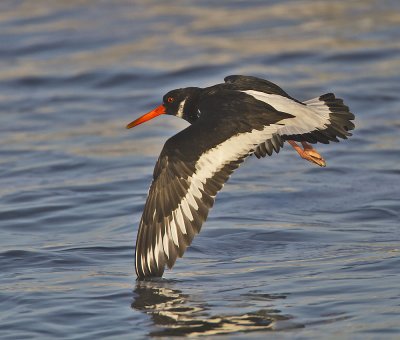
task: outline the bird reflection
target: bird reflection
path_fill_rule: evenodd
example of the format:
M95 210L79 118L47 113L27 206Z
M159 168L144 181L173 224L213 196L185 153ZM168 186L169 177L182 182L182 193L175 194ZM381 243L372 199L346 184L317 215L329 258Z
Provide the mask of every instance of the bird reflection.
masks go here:
M210 315L211 306L201 301L196 301L172 286L176 283L162 279L155 281L138 281L134 290L135 296L134 300L132 304L132 308L143 312L150 315L154 324L158 329L149 333L149 336L168 336L191 335L214 335L241 332L284 329L301 327L301 326L290 322L291 316L281 315L279 310L271 310L263 309L255 312L242 314L215 316ZM267 297L264 293L262 297L270 301L273 299L285 298L285 295L273 296ZM244 297L248 299L252 297L250 295Z

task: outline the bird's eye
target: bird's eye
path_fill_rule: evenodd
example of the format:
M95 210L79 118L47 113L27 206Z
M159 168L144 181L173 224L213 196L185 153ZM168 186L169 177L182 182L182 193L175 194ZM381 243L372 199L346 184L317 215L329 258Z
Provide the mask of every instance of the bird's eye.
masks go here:
M174 98L172 97L168 97L167 100L168 103L172 103L174 100Z

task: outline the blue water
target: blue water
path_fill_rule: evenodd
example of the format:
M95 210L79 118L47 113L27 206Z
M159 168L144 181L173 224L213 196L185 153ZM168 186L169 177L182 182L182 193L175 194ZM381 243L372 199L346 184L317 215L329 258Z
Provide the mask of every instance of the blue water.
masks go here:
M207 335L223 334L225 338L337 339L396 339L400 338L400 4L396 1L178 1L27 1L7 0L0 4L0 339L103 338L134 339L152 336ZM165 140L187 125L176 117L161 117L130 131L124 125L159 104L165 91L186 86L210 86L230 74L257 75L277 83L296 98L304 100L332 91L343 98L357 116L354 137L342 143L316 146L329 165L322 169L300 159L288 145L277 155L263 159L250 158L233 176L219 196L206 224L184 256L163 279L150 282L135 282L134 249L137 228L156 160Z

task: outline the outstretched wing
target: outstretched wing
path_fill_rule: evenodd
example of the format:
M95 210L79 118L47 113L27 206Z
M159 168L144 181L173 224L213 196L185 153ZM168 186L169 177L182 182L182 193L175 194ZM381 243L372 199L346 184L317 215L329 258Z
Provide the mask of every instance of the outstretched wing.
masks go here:
M226 102L218 100L219 94L207 96L206 105L199 106L202 111L200 119L195 123L171 138L166 142L155 167L153 178L139 228L136 245L136 272L138 277L162 276L165 266L172 267L178 256L181 257L200 229L214 203L215 197L234 170L238 167L249 154L253 153L257 145L270 139L277 130L276 122L289 116L272 110L267 106L259 104L260 114L255 118L246 114L247 106L240 102L243 114L235 117L231 116L231 106L237 98L237 93L232 96L228 106L224 106ZM250 107L255 108L254 103L249 103ZM224 93L225 100L229 94Z
M216 194L222 187L230 175L239 165L247 155L248 150L244 150L236 155L224 154L223 149L236 141L227 141L228 144L224 144L199 157L198 161L194 162L186 159L178 150L171 147L171 142L167 141L155 169L154 179L149 191L138 233L136 247L136 272L139 278L150 276L162 276L166 264L170 269L174 264L177 257L181 257L186 249L191 243L195 235L200 232L200 228L207 217L209 210L213 205ZM254 145L250 145L247 149L251 149ZM180 139L177 134L174 139Z
M347 131L354 130L354 116L340 98L336 98L334 94L330 93L321 96L304 102L301 102L290 96L277 85L266 80L250 76L233 75L225 78L225 82L233 89L246 93L257 100L267 104L277 111L289 113L293 116L280 122L282 126L274 138L270 141L266 141L260 144L254 153L258 158L271 155L273 151L278 152L284 141L288 140L305 141L312 143L320 142L327 144L331 141L339 142L338 138L345 139L352 134Z

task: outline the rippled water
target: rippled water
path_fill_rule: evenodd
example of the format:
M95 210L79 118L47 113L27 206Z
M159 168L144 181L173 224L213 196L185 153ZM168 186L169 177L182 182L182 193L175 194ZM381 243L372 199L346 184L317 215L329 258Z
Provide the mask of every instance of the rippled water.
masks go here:
M227 334L229 338L258 338L273 334L274 338L398 338L400 333L400 99L400 2L396 1L177 1L16 1L0 2L0 333L1 339L54 338L138 338L154 336ZM154 164L165 140L187 124L173 117L162 117L129 132L124 124L157 105L167 90L186 86L207 86L221 81L228 74L259 75L277 83L294 96L304 100L332 90L345 100L357 117L354 137L343 143L317 147L329 165L323 170L300 159L289 147L268 159L250 159L236 173L218 197L214 210L193 244L162 281L136 282L134 271L134 243Z

